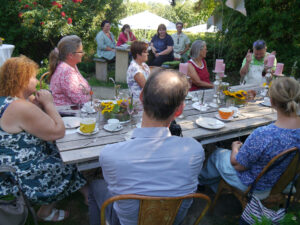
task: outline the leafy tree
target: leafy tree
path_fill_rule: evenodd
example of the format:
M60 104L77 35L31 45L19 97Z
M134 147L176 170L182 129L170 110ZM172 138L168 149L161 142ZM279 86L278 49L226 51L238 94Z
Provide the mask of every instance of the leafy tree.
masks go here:
M17 54L22 53L36 60L40 60L48 56L48 54L62 36L70 34L75 34L81 37L86 51L91 52L95 51L96 47L94 39L97 33L100 29L100 24L103 19L107 19L116 25L120 15L124 9L122 6L122 0L55 0L20 0L16 1L6 0L2 0L0 8L0 12L1 18L5 18L3 23L0 26L0 34L5 33L3 36L7 36L6 40L16 45ZM13 24L14 29L9 28Z

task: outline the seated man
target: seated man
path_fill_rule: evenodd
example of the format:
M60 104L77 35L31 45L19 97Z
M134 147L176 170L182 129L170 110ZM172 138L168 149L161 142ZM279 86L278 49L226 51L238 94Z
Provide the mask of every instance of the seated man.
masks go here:
M266 52L267 48L265 41L261 40L258 40L253 43L253 54L248 50L247 54L242 63L242 66L240 72L241 77L246 83L247 84L254 84L261 85L266 81L264 77L266 71L265 70L265 66L267 63L267 58L270 53ZM272 70L276 70L276 59L275 57L274 64ZM275 55L276 53L274 50L271 54Z
M173 33L172 37L174 44L173 50L174 52L174 60L182 61L183 62L187 62L188 60L188 55L186 54L189 49L190 45L190 40L183 32L182 34L183 23L181 22L177 22L176 25L177 33Z
M168 128L172 120L173 120L182 113L184 106L184 99L188 92L189 86L186 77L172 70L157 71L149 77L140 96L144 109L142 124L142 128L138 128L134 129L131 139L127 141L109 145L101 150L99 161L102 168L103 174L105 180L96 180L90 184L89 203L90 225L100 224L100 209L103 202L109 197L122 194L133 194L153 196L182 196L196 191L198 182L197 177L201 170L205 156L201 144L192 138L184 138L176 136L171 136ZM115 224L127 224L125 225L137 224L139 204L137 200L128 200L116 202L107 210L106 217L110 225ZM174 224L179 224L183 219L192 202L192 199L186 199L182 204L179 210L176 218Z

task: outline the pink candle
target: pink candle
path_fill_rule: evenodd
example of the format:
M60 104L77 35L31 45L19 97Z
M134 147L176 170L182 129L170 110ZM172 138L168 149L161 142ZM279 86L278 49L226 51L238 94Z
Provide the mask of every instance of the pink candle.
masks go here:
M223 62L222 68L222 72L220 73L219 74L220 77L224 77L225 67L226 66Z
M278 75L282 75L283 67L284 69L284 64L282 63L277 63L275 74Z
M268 67L273 67L275 58L275 55L270 54L268 57L267 64Z
M184 73L182 74L188 75L188 63L180 63L179 66L179 72Z
M215 72L222 72L223 70L223 59L216 59L215 70Z

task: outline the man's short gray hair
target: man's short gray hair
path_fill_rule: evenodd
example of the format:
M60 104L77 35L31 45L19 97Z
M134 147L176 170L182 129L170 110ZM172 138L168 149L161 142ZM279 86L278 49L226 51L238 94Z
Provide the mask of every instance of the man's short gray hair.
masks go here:
M201 40L198 40L194 41L191 47L190 56L192 59L196 59L199 55L201 50L203 49L206 44L206 42Z

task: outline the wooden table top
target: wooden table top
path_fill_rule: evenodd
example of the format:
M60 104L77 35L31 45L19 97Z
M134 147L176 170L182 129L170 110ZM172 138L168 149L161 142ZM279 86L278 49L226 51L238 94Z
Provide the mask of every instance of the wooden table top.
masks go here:
M177 123L181 125L184 137L191 137L196 139L203 144L215 143L216 142L236 137L250 134L255 128L268 124L276 120L276 115L275 110L269 107L262 106L259 101L247 103L248 105L239 109L239 116L231 121L225 122L225 127L217 130L211 130L204 128L198 126L195 122L199 116L216 118L217 108L211 108L206 112L200 112L192 107L192 103L191 99L187 104L183 113L184 117L182 119L176 118ZM60 152L61 157L64 163L69 164L78 164L79 169L83 170L98 167L98 158L102 147L103 147L107 144L111 144L123 141L125 141L125 135L132 130L129 124L125 124L123 129L115 133L108 132L103 129L103 125L100 125L100 131L96 134L89 136L84 136L77 133L66 134L65 137L56 141L57 146ZM212 95L212 90L208 90L206 96L205 94L207 100Z

